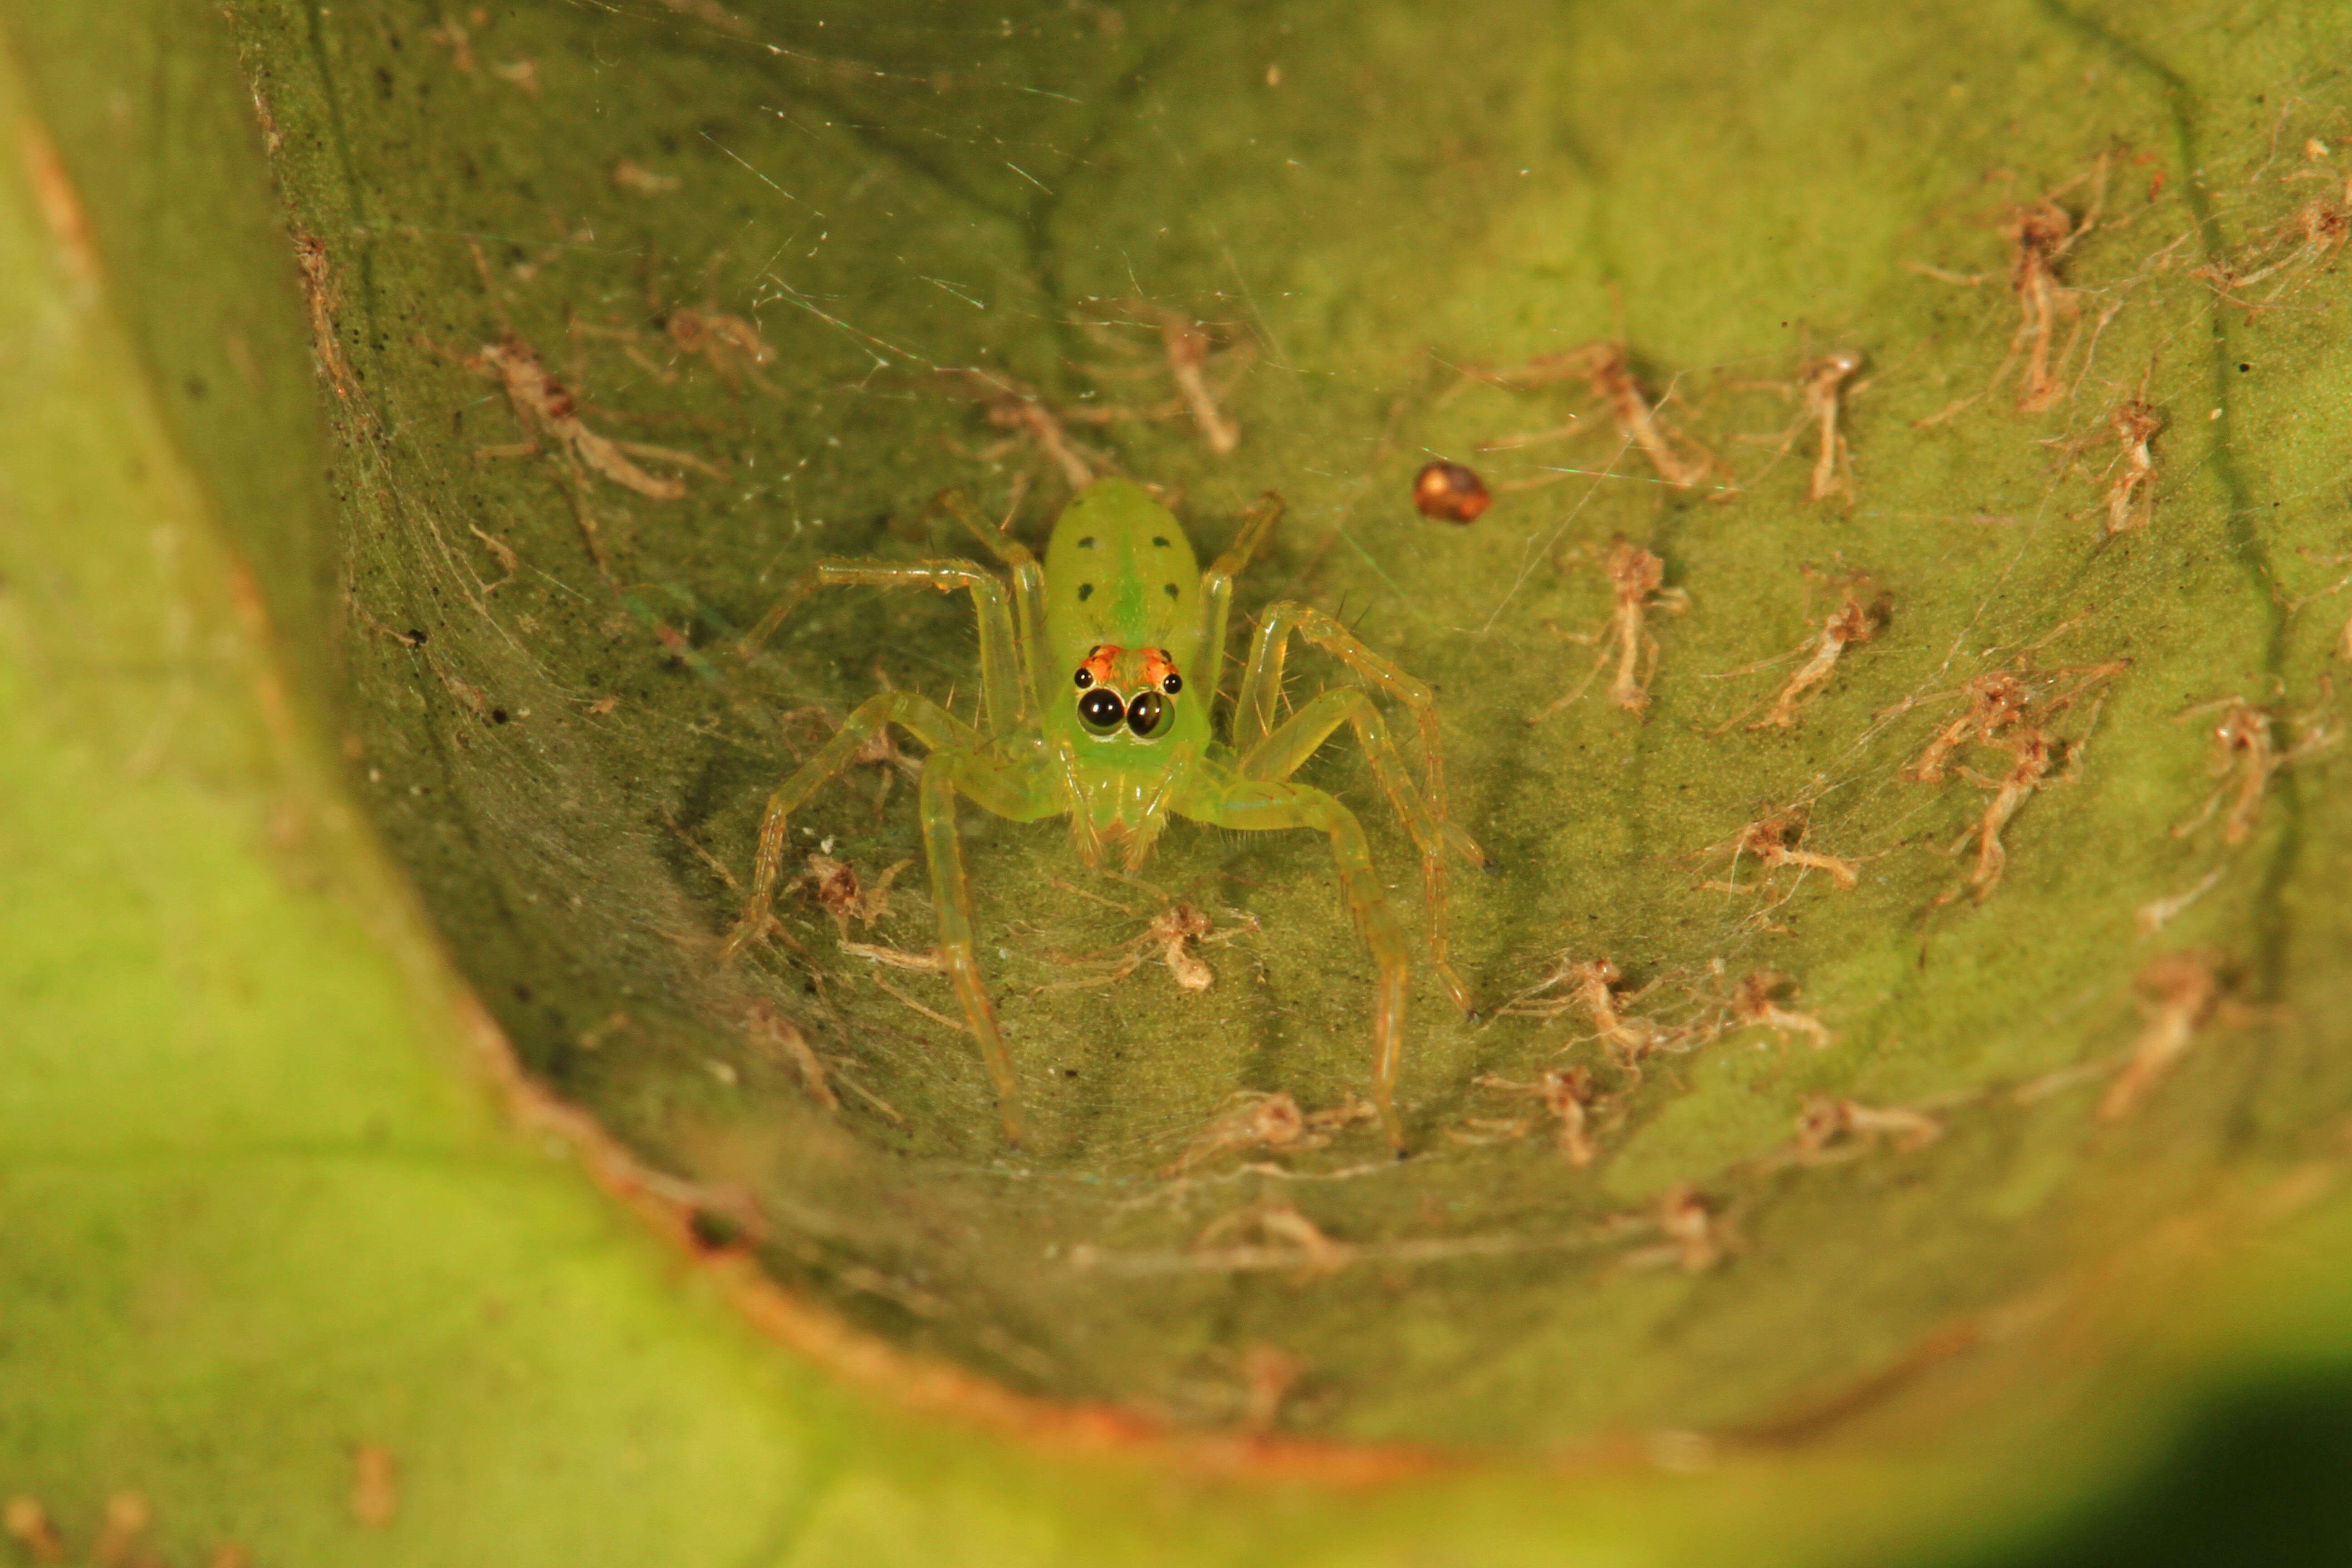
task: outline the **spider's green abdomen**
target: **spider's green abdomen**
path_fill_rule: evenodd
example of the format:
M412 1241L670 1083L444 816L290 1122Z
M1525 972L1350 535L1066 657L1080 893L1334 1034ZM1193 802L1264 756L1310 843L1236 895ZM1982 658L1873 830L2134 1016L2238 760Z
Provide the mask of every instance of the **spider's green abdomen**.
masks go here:
M1096 647L1166 649L1180 669L1190 670L1196 662L1201 632L1198 565L1192 548L1174 516L1141 486L1129 479L1098 480L1070 500L1055 526L1045 554L1047 640L1059 668L1073 669Z

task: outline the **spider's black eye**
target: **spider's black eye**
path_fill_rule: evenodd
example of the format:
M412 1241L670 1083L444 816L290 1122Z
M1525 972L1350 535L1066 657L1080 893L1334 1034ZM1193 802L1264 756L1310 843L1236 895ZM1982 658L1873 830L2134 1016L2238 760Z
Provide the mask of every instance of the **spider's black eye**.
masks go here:
M1149 737L1160 727L1171 707L1158 692L1146 689L1136 694L1127 708L1126 721L1129 729L1139 737Z
M1125 716L1125 706L1117 693L1105 689L1096 689L1088 692L1079 700L1078 710L1081 720L1089 730L1098 734L1108 734L1116 730Z
M1161 681L1161 689L1170 695L1180 693L1183 684L1181 675L1171 671Z
M1076 670L1074 679L1075 684L1081 691L1089 688L1094 684L1094 678L1090 669L1082 666Z

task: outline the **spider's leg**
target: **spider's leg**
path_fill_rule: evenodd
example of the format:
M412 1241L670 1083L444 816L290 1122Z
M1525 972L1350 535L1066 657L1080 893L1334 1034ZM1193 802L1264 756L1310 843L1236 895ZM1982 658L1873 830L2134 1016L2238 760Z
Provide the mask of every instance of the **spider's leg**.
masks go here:
M1348 808L1325 792L1285 781L1246 778L1223 769L1202 766L1193 770L1171 805L1178 814L1210 825L1247 831L1302 828L1321 832L1328 837L1344 899L1375 960L1373 1100L1391 1144L1402 1156L1405 1147L1402 1126L1394 1108L1394 1084L1401 1056L1409 952L1401 926L1383 898L1361 826Z
M1279 495L1268 490L1246 516L1233 543L1202 574L1200 589L1202 616L1203 654L1211 665L1211 690L1222 683L1225 644L1229 624L1233 581L1246 565L1284 513L1286 505Z
M1476 1013L1472 994L1451 964L1447 934L1444 863L1447 841L1419 795L1377 707L1363 690L1349 688L1327 690L1314 699L1242 759L1237 771L1247 780L1286 781L1344 723L1350 724L1377 778L1423 857L1432 963L1456 1006L1467 1015Z
M1452 821L1447 811L1434 698L1429 688L1365 646L1334 618L1310 606L1286 601L1271 605L1259 627L1236 707L1232 737L1235 748L1248 754L1276 732L1276 711L1281 691L1287 641L1292 631L1361 675L1378 689L1411 708L1415 717L1423 777L1420 804L1443 843L1475 865L1492 869L1494 862L1463 828ZM1426 892L1432 912L1433 944L1444 954L1446 867L1443 855L1424 858Z
M1066 807L1046 768L1009 763L982 752L935 752L926 766L920 784L919 811L938 921L938 952L998 1093L1004 1130L1013 1147L1022 1144L1023 1130L1017 1085L973 952L971 900L956 821L955 796L960 791L988 810L1016 820L1034 820Z
M864 560L826 560L800 574L738 647L739 658L748 664L794 608L818 587L859 584L889 587L928 587L942 592L970 590L978 614L982 684L989 732L996 738L1009 738L1034 721L1031 705L1034 684L1022 679L1023 657L1002 583L968 560L937 560L900 563Z
M1043 630L1045 624L1045 584L1042 565L1031 551L991 524L974 508L969 497L959 489L945 489L933 498L931 511L946 511L979 540L1012 574L1022 674L1027 689L1043 700L1048 693L1042 682Z
M780 784L768 799L760 833L751 894L722 949L721 963L730 962L766 931L786 847L790 814L827 781L850 766L853 758L886 724L895 722L932 749L933 753L976 746L982 741L978 731L924 697L906 692L887 692L860 704L824 746Z

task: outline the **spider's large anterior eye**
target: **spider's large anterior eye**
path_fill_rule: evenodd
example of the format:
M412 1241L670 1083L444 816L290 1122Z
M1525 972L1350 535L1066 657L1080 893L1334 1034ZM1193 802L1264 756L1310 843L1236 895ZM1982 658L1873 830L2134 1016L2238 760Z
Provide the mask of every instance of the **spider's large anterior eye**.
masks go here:
M1160 727L1170 708L1159 692L1147 689L1135 695L1126 710L1126 721L1130 730L1139 737L1148 737Z
M1078 702L1079 716L1087 728L1097 734L1108 734L1117 729L1126 715L1126 709L1118 694L1108 689L1097 689L1087 692Z

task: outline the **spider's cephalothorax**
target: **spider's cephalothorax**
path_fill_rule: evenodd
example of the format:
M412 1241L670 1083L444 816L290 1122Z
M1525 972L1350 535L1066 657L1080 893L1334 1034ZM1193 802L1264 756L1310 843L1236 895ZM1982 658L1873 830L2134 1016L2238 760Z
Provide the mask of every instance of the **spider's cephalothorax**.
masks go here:
M969 561L823 562L795 583L747 642L747 652L816 585L865 584L971 591L979 612L982 724L975 728L919 694L888 691L859 706L831 742L773 792L762 822L751 895L725 947L730 958L768 931L791 812L891 722L929 745L919 807L939 917L940 955L997 1088L1008 1136L1020 1142L1018 1083L974 958L969 891L955 821L955 796L1017 822L1067 815L1080 855L1099 866L1116 847L1127 870L1137 870L1172 816L1242 830L1308 828L1328 838L1344 897L1375 959L1373 1098L1393 1144L1404 1146L1392 1093L1402 1039L1408 946L1372 866L1360 824L1338 798L1290 777L1341 725L1351 725L1378 780L1422 854L1433 964L1457 1005L1470 1009L1470 994L1450 965L1444 923L1446 852L1489 865L1477 845L1447 817L1432 693L1316 608L1286 601L1265 609L1222 743L1210 721L1228 625L1233 579L1282 513L1277 497L1254 510L1233 545L1203 574L1176 518L1139 484L1105 479L1078 493L1056 521L1043 565L950 494L939 500L1011 570L1011 586ZM1361 686L1329 689L1280 719L1285 655L1294 632L1412 712L1420 777L1409 768L1373 697Z

